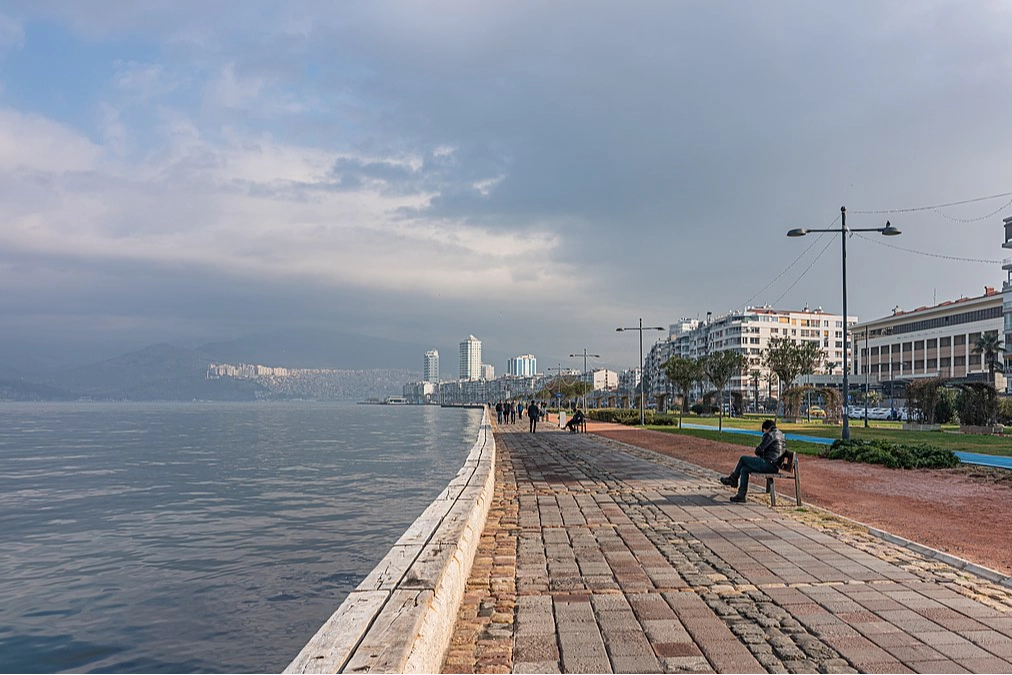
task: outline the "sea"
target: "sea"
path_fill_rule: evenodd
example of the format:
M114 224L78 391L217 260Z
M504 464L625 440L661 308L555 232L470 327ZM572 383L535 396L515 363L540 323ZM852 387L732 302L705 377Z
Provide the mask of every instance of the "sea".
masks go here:
M428 406L319 403L0 403L0 672L42 673L229 672L280 672L461 468L481 426L481 410Z

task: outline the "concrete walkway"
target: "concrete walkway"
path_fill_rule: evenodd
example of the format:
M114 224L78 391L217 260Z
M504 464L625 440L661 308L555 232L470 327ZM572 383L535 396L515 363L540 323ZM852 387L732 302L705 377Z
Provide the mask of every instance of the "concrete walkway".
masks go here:
M531 435L519 424L499 428L496 493L455 629L443 672L991 672L1012 673L1012 596L1008 590L872 537L854 527L805 509L770 509L757 494L746 504L729 504L730 490L717 484L715 472L592 435L572 435L548 429Z

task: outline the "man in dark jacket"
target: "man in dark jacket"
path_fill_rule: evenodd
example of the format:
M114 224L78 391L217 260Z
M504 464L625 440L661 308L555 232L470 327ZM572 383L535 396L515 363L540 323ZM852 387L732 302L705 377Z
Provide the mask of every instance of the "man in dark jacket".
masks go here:
M777 428L774 420L765 420L762 425L763 435L761 442L754 451L755 456L741 456L735 468L729 476L719 478L722 484L737 488L737 494L731 498L731 502L742 502L746 501L750 473L778 473L777 461L786 449L786 442L783 433Z
M541 415L541 410L535 401L531 401L527 407L527 414L529 418L530 426L530 433L536 433L536 429L537 423Z

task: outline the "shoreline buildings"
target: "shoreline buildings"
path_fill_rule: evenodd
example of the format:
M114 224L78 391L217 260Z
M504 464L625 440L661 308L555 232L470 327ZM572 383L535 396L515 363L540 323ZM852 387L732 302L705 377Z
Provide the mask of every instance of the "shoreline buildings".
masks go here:
M481 359L482 343L475 336L469 335L467 339L459 344L459 379L463 381L476 381L481 379L482 375L482 364Z

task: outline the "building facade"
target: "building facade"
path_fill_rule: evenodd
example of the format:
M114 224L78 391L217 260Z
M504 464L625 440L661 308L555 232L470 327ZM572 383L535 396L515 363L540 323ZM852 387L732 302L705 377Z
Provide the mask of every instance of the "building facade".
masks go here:
M517 377L534 377L537 373L537 360L533 354L525 354L508 359L507 364L506 374Z
M1004 309L1008 291L999 294L994 288L985 287L983 296L963 298L909 311L894 309L891 315L854 326L852 336L857 352L854 373L858 376L855 385L861 387L867 382L869 387L889 395L896 383L913 379L940 376L957 381L986 380L989 374L984 355L973 352L976 341L984 334L1004 336L1007 321ZM996 385L1001 392L1006 389L1005 377L996 372Z
M474 335L469 335L469 337L459 345L459 379L474 381L482 379L481 342Z
M788 339L796 343L813 342L824 352L824 359L817 369L826 376L841 376L849 351L843 343L843 316L827 313L821 309L783 310L766 306L734 311L714 317L709 313L705 321L683 319L670 327L669 337L655 344L645 359L645 384L649 397L666 396L669 404L676 393L664 373L664 363L673 356L695 359L720 351L736 351L744 354L747 360L746 372L731 379L727 390L739 392L748 401L755 397L756 381L767 383L771 380L769 370L763 363L763 355L773 338ZM847 326L855 324L858 318L850 315Z
M439 382L439 355L438 350L433 349L425 352L423 366L423 381L428 382Z

